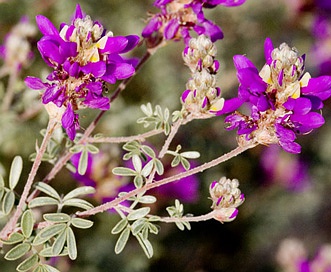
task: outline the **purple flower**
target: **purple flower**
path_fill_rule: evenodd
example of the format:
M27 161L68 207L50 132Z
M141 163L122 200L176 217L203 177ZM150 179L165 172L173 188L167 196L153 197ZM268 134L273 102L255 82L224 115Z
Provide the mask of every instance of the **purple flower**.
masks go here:
M186 45L191 37L189 32L193 30L199 35L203 34L209 37L213 42L223 38L223 31L215 24L204 17L203 8L213 8L218 5L229 7L237 6L242 4L247 0L167 0L156 0L153 5L161 10L161 12L152 16L145 27L142 32L142 36L147 39L147 43L151 48L162 42L163 38L166 40L178 40L183 38Z
M37 44L38 49L43 59L54 71L47 77L48 82L44 83L40 79L33 77L27 77L25 81L28 87L38 90L45 90L42 97L43 104L52 102L60 108L61 106L66 108L62 118L62 124L71 140L75 139L76 131L79 128L79 120L76 110L83 108L96 108L102 110L108 110L110 106L108 97L103 96L103 83L106 82L113 84L117 81L130 77L134 74L135 70L132 64L120 55L133 49L139 41L139 37L134 35L124 36L113 36L112 32L107 32L100 23L96 21L92 21L90 17L84 15L79 5L77 5L71 24L61 23L60 31L45 17L39 14L36 18L37 24L43 36Z
M251 114L247 115L236 112L228 116L225 120L229 125L228 129L238 129L238 133L246 141L252 141L261 144L278 144L286 151L292 153L300 153L301 149L300 145L295 142L297 135L306 134L319 127L324 124L324 119L320 113L323 106L323 101L331 96L331 77L327 76L323 76L315 78L311 78L309 73L304 73L304 68L305 56L299 56L295 48L291 48L285 43L281 44L279 48L274 48L271 41L268 37L265 42L265 53L266 63L260 72L246 56L234 56L234 63L237 70L237 75L240 85L238 91L238 99L249 107ZM228 102L227 108L236 109L236 106L240 106L238 100ZM223 109L219 114L225 113Z

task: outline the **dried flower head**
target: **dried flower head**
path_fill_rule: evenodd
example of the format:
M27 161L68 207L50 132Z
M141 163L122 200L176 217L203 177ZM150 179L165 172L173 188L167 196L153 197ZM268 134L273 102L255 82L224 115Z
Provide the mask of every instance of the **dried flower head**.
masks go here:
M238 213L237 207L241 205L244 201L244 196L238 187L240 182L236 179L227 179L226 177L222 177L219 181L212 182L209 189L211 198L213 203L211 207L214 211L214 218L219 221L224 222L228 222L233 221L236 217Z
M183 93L181 99L184 108L186 112L198 117L205 114L210 114L219 111L223 108L224 100L221 96L221 91L219 87L216 87L216 74L219 68L219 62L215 58L217 51L216 47L209 38L204 35L202 35L197 38L192 38L189 43L189 45L184 49L183 58L186 64L190 69L192 73L191 79L187 82L186 89Z
M43 104L46 104L51 102L60 107L64 106L66 109L62 117L62 124L71 140L75 139L76 131L79 128L79 117L75 110L83 108L96 108L102 110L108 110L110 106L109 102L109 98L103 95L103 83L106 82L113 84L118 80L124 79L133 75L135 71L134 67L120 55L129 51L135 47L139 41L139 37L134 35L126 36L113 36L112 31L107 32L99 22L93 21L88 15L84 15L78 4L71 24L61 24L60 33L55 27L45 16L38 15L36 19L40 30L44 36L40 40L37 45L43 59L54 71L46 77L49 82L44 83L41 79L33 77L27 77L25 81L30 88L38 90L45 90L42 97Z
M230 124L228 129L233 129L238 128L239 139L239 143L244 143L248 141L265 145L274 144L278 144L286 151L292 153L299 153L301 149L300 145L295 142L297 135L306 134L319 127L324 124L324 119L319 112L323 107L322 101L331 96L331 77L327 76L312 78L308 73L304 73L304 66L305 56L300 56L295 48L290 48L287 44L283 43L278 48L274 48L270 39L268 38L265 43L265 51L266 63L260 72L247 57L240 55L234 56L234 63L237 70L237 74L240 84L238 92L238 98L249 106L252 114L248 115L236 112L228 116L225 121Z

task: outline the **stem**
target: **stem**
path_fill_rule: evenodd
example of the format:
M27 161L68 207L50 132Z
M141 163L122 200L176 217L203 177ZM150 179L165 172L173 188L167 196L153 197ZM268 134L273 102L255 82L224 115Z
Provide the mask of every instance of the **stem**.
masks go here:
M159 159L163 158L166 152L167 152L170 145L173 139L182 123L182 121L180 118L172 127L171 131L162 148L159 154Z
M1 108L1 112L5 112L9 109L13 99L15 91L15 82L16 84L18 74L16 70L9 74L9 77L7 89L4 97L2 103Z
M97 138L89 137L87 140L87 142L92 143L124 143L136 140L140 141L144 141L145 139L155 135L159 134L163 132L163 129L156 129L147 132L145 133L132 136L124 137L103 137Z
M47 146L55 128L58 124L55 120L50 120L47 127L46 132L41 145L37 152L36 157L33 164L26 183L24 187L23 192L19 201L19 203L14 214L0 233L0 237L3 238L7 237L7 235L13 231L18 220L22 213L24 205L26 204L27 198L40 165L42 160L43 154L45 153Z
M179 218L171 217L161 217L159 221L162 222L168 223L183 222L197 222L206 221L214 218L214 210L206 214L198 216L184 216Z
M149 190L181 179L203 171L210 168L218 165L232 158L233 158L247 150L256 146L258 143L248 143L244 146L239 146L227 153L209 162L203 164L190 170L181 173L161 180L150 183L145 184L145 186L133 190L124 195L113 200L86 211L77 213L78 216L83 217L92 215L106 211L110 209L131 197L139 194L144 191L148 191Z

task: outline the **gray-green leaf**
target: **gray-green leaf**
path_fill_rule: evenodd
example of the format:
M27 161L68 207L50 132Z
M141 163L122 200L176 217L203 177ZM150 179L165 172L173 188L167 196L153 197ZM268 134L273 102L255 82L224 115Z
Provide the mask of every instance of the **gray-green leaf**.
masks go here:
M59 201L58 200L51 197L46 196L44 197L39 197L32 199L29 203L29 208L33 208L42 206L51 205L58 205L59 203Z
M17 271L23 272L27 271L31 269L38 263L39 259L38 255L36 254L34 254L19 264L16 269L17 269Z
M113 228L111 232L113 234L117 234L119 233L127 226L128 222L126 218L124 218L120 220Z
M48 214L44 214L43 216L44 220L51 222L60 223L65 223L70 221L71 217L68 215L64 213L50 213Z
M95 193L95 188L91 186L85 186L74 189L67 194L64 196L63 201L65 201L69 199L84 195L92 194Z
M113 169L112 172L114 175L125 176L135 176L136 174L137 173L133 170L129 168L123 167L117 167Z
M185 151L187 152L182 152L180 155L185 158L190 159L196 159L200 157L200 153L196 151Z
M23 161L21 157L16 155L12 162L9 177L9 186L11 190L14 190L18 182L22 171L23 165Z
M46 270L46 272L61 272L59 270L49 265L45 264L43 265Z
M155 199L157 198L151 195L145 195L139 198L139 202L145 204L150 204L155 203L157 199Z
M75 260L77 257L77 253L76 240L73 232L71 228L69 227L68 226L66 233L67 231L67 244L69 257L71 260Z
M71 223L74 227L82 229L87 229L93 226L93 221L85 219L79 218L72 218Z
M34 221L35 222L33 217L32 212L31 210L27 210L23 213L21 221L22 232L25 237L28 238L31 236L33 229L34 225Z
M81 153L81 155L79 159L78 169L78 173L81 175L84 175L86 172L88 164L88 153L86 149L84 149Z
M151 244L148 239L143 239L143 237L142 236L138 234L136 237L145 253L148 258L151 258L153 255L153 248Z
M7 240L1 240L2 243L9 245L18 243L23 241L24 240L24 236L20 233L15 232L11 234Z
M93 205L87 201L82 199L76 198L72 198L63 202L63 206L71 206L81 208L87 210L93 208Z
M66 241L67 233L65 228L63 231L59 233L57 237L52 246L52 253L54 256L58 256L61 252L63 249L64 245Z
M140 208L136 210L135 210L130 213L129 214L127 218L129 220L137 220L137 219L145 217L150 211L150 207L143 207L141 208Z
M23 244L19 244L13 248L9 251L7 253L4 258L7 260L14 260L18 259L23 256L30 250L31 246L29 243L21 243Z
M4 213L4 214L8 215L12 209L14 205L15 201L15 195L13 191L7 191L5 194L4 199L3 197L2 209Z
M49 226L46 227L40 231L34 239L33 243L34 245L38 245L43 243L47 241L61 232L66 228L66 224L62 224L62 223L60 224L56 224Z
M54 188L53 188L49 185L43 182L38 182L36 185L36 189L37 189L42 192L43 192L48 195L56 199L61 200L61 199L59 195Z
M115 253L118 254L122 252L128 240L130 235L130 230L128 226L120 235L116 243L115 248Z

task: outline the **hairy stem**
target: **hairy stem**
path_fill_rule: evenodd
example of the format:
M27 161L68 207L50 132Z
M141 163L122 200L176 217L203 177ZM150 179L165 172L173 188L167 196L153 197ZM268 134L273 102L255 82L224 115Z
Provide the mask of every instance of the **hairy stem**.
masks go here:
M24 205L25 205L34 180L42 160L43 155L45 152L54 130L58 124L55 120L50 120L47 127L46 132L40 147L37 151L36 157L33 164L26 183L24 187L23 192L20 199L17 207L15 212L6 225L0 233L0 238L6 238L8 234L13 231L18 220L22 213Z
M2 102L1 108L1 112L5 112L9 109L11 104L14 97L15 91L15 86L17 79L18 73L16 70L9 74L9 77L8 84L5 95Z
M106 211L116 206L131 197L139 194L143 192L181 179L195 174L201 172L205 171L205 170L218 165L233 158L247 150L256 146L256 143L249 143L244 146L239 146L231 151L211 161L189 170L167 178L162 179L158 181L153 181L155 182L145 184L142 188L138 188L131 191L126 194L111 201L103 204L87 211L77 213L78 216L83 217L92 215Z

